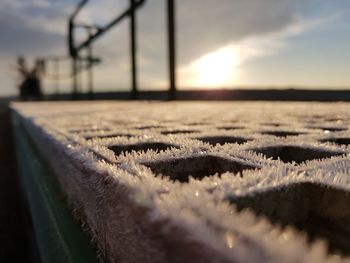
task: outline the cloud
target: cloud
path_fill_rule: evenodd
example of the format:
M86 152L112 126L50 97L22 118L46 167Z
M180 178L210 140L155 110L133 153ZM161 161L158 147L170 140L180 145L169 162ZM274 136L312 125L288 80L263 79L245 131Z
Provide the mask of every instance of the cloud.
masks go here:
M278 31L266 34L249 36L240 40L231 42L226 45L220 47L213 51L198 58L184 66L180 67L179 72L179 78L183 87L191 87L195 86L208 87L212 87L220 85L228 87L236 84L238 75L244 73L242 67L246 62L259 58L277 54L279 52L288 45L288 40L292 37L294 37L319 27L335 20L342 16L345 12L338 12L325 17L309 18L304 18L300 16L296 16L295 21L288 26Z
M4 0L0 2L0 53L3 58L9 58L19 54L29 54L33 56L41 55L45 55L52 52L57 53L65 52L66 48L66 38L67 24L66 19L69 7L73 4L66 4L62 5L65 1L57 1L52 2L47 0L33 0L29 1L11 0Z
M40 28L28 27L25 20L24 20L19 17L15 17L12 15L1 12L0 15L0 33L1 37L0 46L0 54L4 57L8 57L12 56L16 54L38 54L42 52L54 50L62 45L64 39L62 35L41 30Z
M198 1L192 0L179 2L179 6L178 17L182 17L178 21L178 34L180 53L179 62L185 64L211 51L215 47L223 46L233 41L237 41L251 36L262 35L281 30L294 22L294 9L297 4L301 2L300 0L267 0L263 1L259 0L232 1L228 0L220 0L216 1L206 0L201 1L200 6L198 6ZM195 10L201 10L200 12Z

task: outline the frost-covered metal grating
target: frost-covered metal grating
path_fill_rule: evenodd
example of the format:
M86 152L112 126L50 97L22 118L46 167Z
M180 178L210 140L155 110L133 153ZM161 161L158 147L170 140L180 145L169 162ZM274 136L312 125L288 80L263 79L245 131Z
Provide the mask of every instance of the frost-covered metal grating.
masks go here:
M127 102L61 102L57 103L17 103L12 106L20 115L24 126L35 142L43 157L49 161L72 209L88 230L102 258L109 262L308 262L343 261L350 253L350 160L349 153L350 131L350 105L345 103L329 104L321 103L171 102L167 103Z

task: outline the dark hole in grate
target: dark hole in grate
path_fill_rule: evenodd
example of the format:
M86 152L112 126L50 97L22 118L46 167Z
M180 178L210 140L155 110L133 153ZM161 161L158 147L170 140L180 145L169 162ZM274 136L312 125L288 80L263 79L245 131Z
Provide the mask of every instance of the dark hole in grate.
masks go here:
M169 178L173 180L177 180L181 182L188 182L189 176L191 176L197 179L202 179L203 177L213 175L217 173L221 174L225 172L241 173L243 170L252 169L256 169L257 167L243 162L235 161L215 156L208 155L204 156L199 156L186 158L170 159L168 160L144 163L144 165L149 167L155 174L160 174L171 177Z
M342 121L346 121L347 119L344 117L339 117L341 116L337 117L330 117L325 119L325 121L334 122Z
M212 124L211 123L205 122L189 122L191 123L187 123L186 125L193 126L208 125Z
M322 142L329 142L334 143L340 145L350 145L350 138L330 138L328 139L323 139L319 141Z
M282 125L283 124L275 123L261 123L261 125L270 126L274 127L278 127Z
M97 138L106 138L121 137L125 137L129 138L134 136L130 134L109 134L107 135L92 135L82 136L87 140L91 140Z
M142 130L151 129L164 128L164 126L156 125L148 125L150 126L146 126L136 127L136 129Z
M221 127L217 127L217 129L222 130L233 130L240 129L244 129L244 127L240 126L223 126Z
M118 125L127 125L133 123L132 121L118 120L111 120L108 122Z
M288 131L262 131L264 132L260 132L262 133L260 134L271 135L278 137L296 136L303 134L304 134L304 133Z
M171 119L165 119L167 120L162 120L162 123L166 123L171 124L181 122L179 120Z
M326 116L323 115L316 114L308 116L309 118L314 119L322 119Z
M162 151L172 148L178 148L180 147L170 144L163 143L157 142L151 142L149 143L142 143L123 145L114 145L108 146L109 149L113 151L116 155L120 155L123 151L124 153L128 152L129 153L133 151L142 151L153 150L158 152L164 150Z
M324 131L327 131L334 132L347 130L346 128L338 127L311 127L315 129L320 129Z
M300 123L305 124L311 124L318 125L316 124L320 123L320 121L315 119L310 119L307 118L299 120ZM322 122L323 124L323 119Z
M339 156L345 154L342 152L328 151L320 149L310 148L305 148L298 146L285 146L271 146L252 150L258 153L261 153L269 158L278 159L278 158L284 162L295 162L299 164L308 160L320 159L329 158L333 156Z
M72 133L80 133L97 132L105 132L112 131L108 128L83 128L81 129L70 129L69 132Z
M162 131L161 134L166 135L176 134L187 133L193 133L198 131L194 130L174 130L172 131Z
M224 136L207 136L205 137L199 137L195 139L197 139L210 144L214 146L217 144L223 145L227 143L236 143L241 144L245 143L250 140L242 137Z
M291 225L307 233L309 241L312 241L319 237L326 239L329 243L330 251L346 255L350 255L350 197L347 191L310 183L306 183L297 183L277 189L245 197L237 198L229 198L229 201L236 204L239 210L249 208L259 215L264 215L273 223L278 223L284 226Z

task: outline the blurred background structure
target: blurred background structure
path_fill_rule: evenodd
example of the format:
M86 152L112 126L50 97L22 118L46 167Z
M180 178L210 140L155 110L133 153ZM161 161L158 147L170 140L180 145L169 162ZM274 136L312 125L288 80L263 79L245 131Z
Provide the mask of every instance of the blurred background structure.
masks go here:
M111 0L93 1L63 1L57 2L48 0L24 1L2 1L1 6L4 13L1 17L1 41L0 52L2 56L0 76L3 81L2 95L15 95L15 70L8 65L14 64L14 58L20 54L33 59L37 58L48 59L45 76L43 80L43 89L45 94L71 94L73 88L84 97L89 98L92 88L99 98L119 97L112 94L120 92L120 98L130 98L129 90L134 91L131 97L135 97L135 88L139 91L158 91L165 92L176 85L179 92L205 90L233 90L236 95L224 95L232 98L253 97L261 97L260 92L255 96L248 92L267 90L290 90L285 99L292 98L291 89L311 91L346 90L349 85L349 73L350 55L348 51L350 40L349 6L346 0L336 0L331 2L318 0L298 1L285 0L281 1L270 0L262 2L257 0L241 1L220 0L215 2L207 0L201 2L199 6L196 0L158 1L154 0L140 1ZM77 60L75 67L75 84L72 88L72 61L60 59L69 55ZM67 50L67 36L70 31L71 35L70 50ZM296 99L311 96L308 92L297 95ZM80 4L79 12L68 20ZM172 73L170 66L177 69L176 77ZM78 49L80 58L74 53L74 49ZM70 29L68 31L68 21L72 22ZM60 57L58 64L54 57ZM80 66L87 70L79 70ZM134 77L130 77L132 71Z

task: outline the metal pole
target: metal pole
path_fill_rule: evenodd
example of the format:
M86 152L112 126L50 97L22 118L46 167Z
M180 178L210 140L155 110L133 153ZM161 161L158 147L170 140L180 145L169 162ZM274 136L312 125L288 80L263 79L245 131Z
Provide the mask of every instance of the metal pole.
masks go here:
M88 75L88 80L89 98L92 99L93 99L93 54L92 45L91 43L88 47L88 68L89 66ZM93 35L92 34L92 28L89 28L89 36Z
M82 92L83 88L83 62L81 58L78 58L78 70L77 72L78 76L78 80L77 84L78 94Z
M168 45L169 67L169 99L172 100L176 99L176 40L175 33L176 29L175 12L175 0L168 0L167 2L168 24Z
M72 59L72 97L73 99L77 99L78 88L77 71L77 59L78 58L74 57Z
M56 79L56 84L55 91L57 98L58 98L60 90L60 81L59 77L60 73L59 68L59 59L57 58L55 59L54 60L55 65Z
M77 67L78 67L77 63L78 55L77 51L75 47L74 38L74 29L75 25L74 24L74 20L75 18L83 7L87 4L88 0L82 0L78 5L76 9L73 14L69 17L68 24L68 41L69 53L72 58L72 79L73 77L72 84L72 97L73 99L77 99L78 91L78 83L77 76L78 72Z
M131 79L132 85L131 98L133 99L137 99L138 97L137 82L137 74L136 57L137 53L136 40L136 19L134 7L135 7L135 0L130 0L130 10L131 8L130 17L130 29L131 55Z

